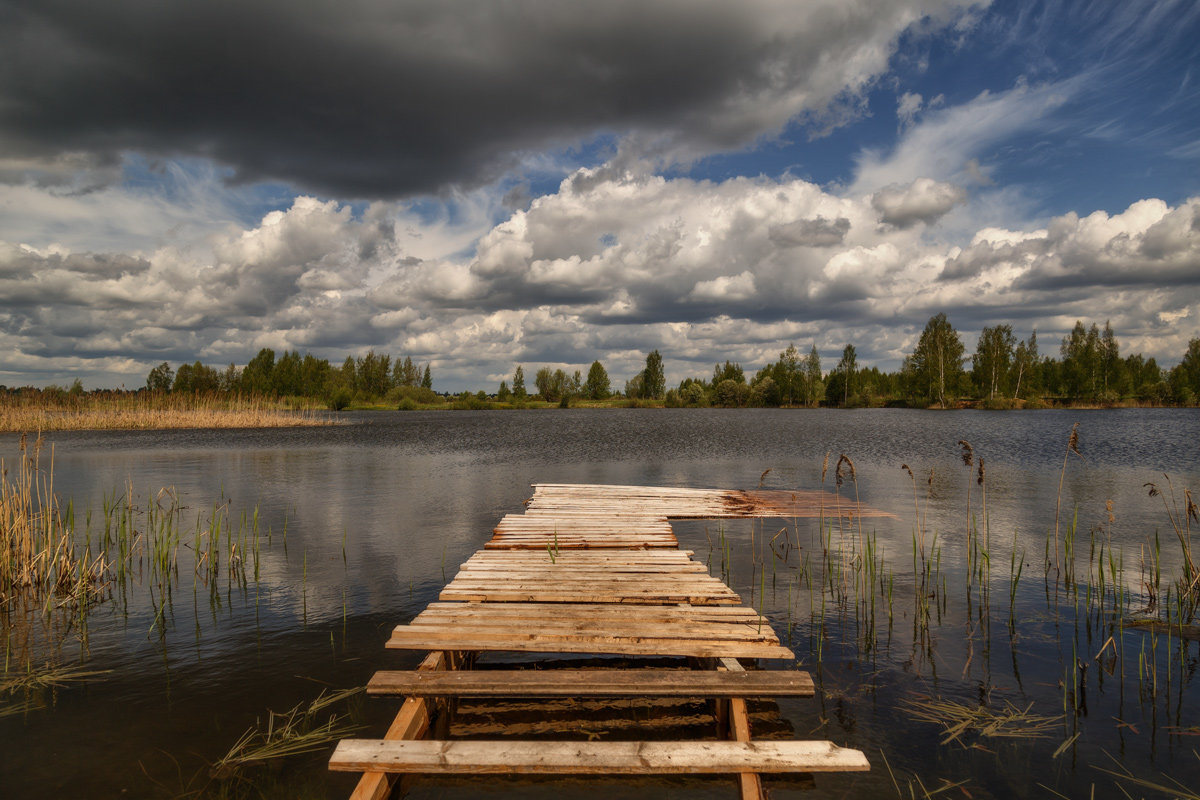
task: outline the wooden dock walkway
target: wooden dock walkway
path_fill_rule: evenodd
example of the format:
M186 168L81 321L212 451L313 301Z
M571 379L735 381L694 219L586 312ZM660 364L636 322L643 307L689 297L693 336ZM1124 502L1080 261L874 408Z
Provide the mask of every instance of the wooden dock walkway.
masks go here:
M745 670L739 659L795 659L757 612L743 605L740 597L677 544L670 519L863 517L887 515L823 492L739 491L653 487L538 484L523 514L505 515L482 550L470 557L439 597L409 623L395 628L386 647L431 652L414 672L379 671L367 686L369 694L407 697L383 740L342 740L329 763L332 770L365 772L352 796L356 800L381 800L391 794L396 775L576 774L623 775L714 773L737 775L742 798L762 798L760 774L868 770L863 753L822 741L752 740L746 697L812 696L814 685L806 672ZM706 698L713 701L715 729L724 738L677 741L555 741L428 739L435 726L444 732L459 698L550 698ZM640 659L687 658L683 669L470 669L479 653L596 654Z

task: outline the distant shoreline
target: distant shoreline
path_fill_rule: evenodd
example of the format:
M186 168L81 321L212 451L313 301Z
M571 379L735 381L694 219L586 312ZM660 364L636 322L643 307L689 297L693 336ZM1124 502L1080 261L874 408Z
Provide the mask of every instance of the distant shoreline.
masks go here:
M59 431L112 430L253 429L332 426L343 423L334 412L313 404L248 398L199 398L190 396L132 394L92 398L86 395L67 403L0 402L0 433L30 433ZM343 411L372 413L378 411L550 411L560 409L654 409L677 408L706 409L743 409L759 407L695 406L670 406L660 400L613 398L602 401L572 399L566 404L533 399L518 403L484 400L474 396L448 398L443 402L401 406L365 403L348 405ZM856 410L899 408L922 411L961 410L995 411L1148 409L1153 408L1196 408L1192 406L1166 405L1132 401L1118 404L1078 403L1039 403L1035 406L1022 403L1000 408L977 401L961 401L940 410L937 406L921 407L896 405L798 406L769 407L800 412L823 409Z

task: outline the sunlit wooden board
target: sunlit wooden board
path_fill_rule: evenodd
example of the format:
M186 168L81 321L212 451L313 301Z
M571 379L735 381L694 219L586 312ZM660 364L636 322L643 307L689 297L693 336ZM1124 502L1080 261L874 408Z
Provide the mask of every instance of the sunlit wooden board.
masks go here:
M828 741L775 741L743 742L717 741L643 742L477 741L470 740L438 741L342 740L330 761L330 769L344 771L415 772L429 774L722 774L738 772L780 773L787 772L858 771L870 769L865 757L860 751L839 747Z

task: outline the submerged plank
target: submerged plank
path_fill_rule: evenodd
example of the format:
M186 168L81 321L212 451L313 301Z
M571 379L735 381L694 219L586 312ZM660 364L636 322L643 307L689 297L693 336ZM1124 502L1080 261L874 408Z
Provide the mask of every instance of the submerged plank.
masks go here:
M772 741L750 742L710 741L654 742L479 741L471 740L437 741L342 740L330 760L330 769L341 771L413 772L429 774L677 774L684 773L721 774L741 772L777 773L794 772L855 771L869 770L869 763L860 751L839 747L828 741Z

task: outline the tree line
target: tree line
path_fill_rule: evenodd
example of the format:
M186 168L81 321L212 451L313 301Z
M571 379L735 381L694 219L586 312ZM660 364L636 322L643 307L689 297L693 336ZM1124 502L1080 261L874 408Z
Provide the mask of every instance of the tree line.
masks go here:
M432 370L428 362L422 368L406 356L403 360L371 351L360 357L347 356L340 366L334 366L327 360L293 350L277 355L273 349L263 348L242 369L233 364L220 371L199 361L182 364L175 370L166 361L150 370L146 380L146 389L153 392L172 393L235 393L272 398L297 397L321 399L332 408L340 410L352 403L390 403L404 405L435 402L437 398L432 389Z
M1036 329L1019 341L1008 323L982 329L974 353L968 354L962 338L943 312L930 318L916 344L896 372L884 372L873 366L859 367L856 346L847 343L835 365L825 372L815 342L805 355L792 344L777 359L748 376L742 365L728 360L715 366L711 377L686 377L674 388L667 388L660 351L649 352L643 369L625 383L624 397L631 401L647 400L672 407L819 406L862 407L874 406L947 407L968 403L986 408L1042 407L1057 403L1112 405L1131 402L1190 405L1200 402L1200 339L1191 339L1179 365L1164 371L1153 358L1136 353L1122 356L1120 344L1109 322L1087 326L1081 319L1057 346L1057 356L1041 353ZM535 398L567 404L573 396L600 401L614 394L605 367L596 360L585 381L578 370L572 375L545 367L537 371ZM518 366L510 386L504 381L495 397L501 402L526 401L523 367Z

